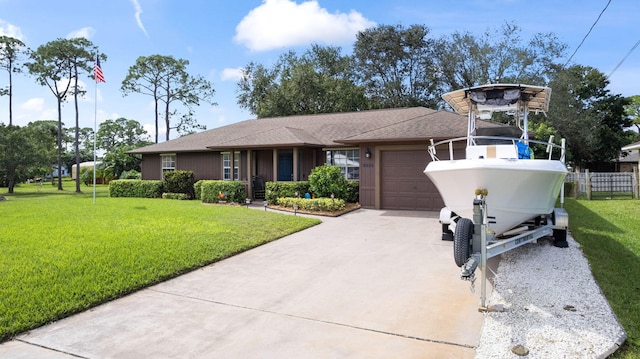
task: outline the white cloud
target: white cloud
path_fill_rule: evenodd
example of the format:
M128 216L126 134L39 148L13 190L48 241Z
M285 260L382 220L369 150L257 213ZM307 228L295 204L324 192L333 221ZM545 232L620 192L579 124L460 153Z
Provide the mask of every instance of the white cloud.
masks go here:
M0 36L3 36L1 35L12 37L20 40L24 40L24 37L22 33L20 28L5 21L0 19Z
M236 28L235 41L246 46L253 51L265 51L277 48L308 44L313 42L333 44L354 42L357 32L376 25L375 23L363 17L361 13L352 10L348 13L330 13L325 9L320 7L317 0L306 1L300 4L290 0L263 0L263 4L252 10L243 18Z
M68 95L67 93L66 102L74 102L73 91L73 87L75 82L73 80L69 85L70 79L64 78L56 82L59 90L64 90L68 84L69 86ZM78 96L79 100L84 101L92 101L92 99L89 99L87 87L85 82L81 80L78 80L78 88L80 92Z
M155 141L155 124L151 123L147 123L143 124L143 129L147 132L149 140L151 141ZM165 141L166 135L166 130L164 126L160 125L158 131L158 141L161 142ZM175 135L176 131L171 132Z
M145 36L149 37L149 36L141 19L141 15L143 11L138 1L139 0L131 0L132 5L134 6L135 12L135 16L138 27L142 30L145 35Z
M90 40L92 38L96 31L94 28L90 27L83 27L83 28L73 31L67 35L66 39L83 38Z
M20 106L21 109L31 111L42 111L44 108L44 98L30 98Z
M224 68L221 74L221 79L222 81L233 80L237 81L241 79L243 75L243 68L239 67L239 68Z
M58 113L56 108L49 108L42 110L37 117L36 121L57 121L58 119Z

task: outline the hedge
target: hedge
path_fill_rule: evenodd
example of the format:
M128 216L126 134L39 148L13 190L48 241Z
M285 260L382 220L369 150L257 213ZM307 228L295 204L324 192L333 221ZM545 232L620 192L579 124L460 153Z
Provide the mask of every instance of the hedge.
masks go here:
M207 203L218 203L222 202L245 203L246 197L245 185L241 182L235 181L213 180L202 180L197 182L196 192L196 196L198 196L198 191L201 201Z
M193 171L175 170L173 171L168 171L163 173L164 179L164 191L171 193L185 193L188 199L195 198L194 187L195 180Z
M284 198L277 198L276 203L277 205L289 208L293 208L296 203L299 210L316 211L328 211L332 212L337 211L344 209L346 204L344 200L340 199L322 198L310 199L293 197L288 197Z
M195 199L202 200L201 191L202 184L207 180L198 180L194 185L194 189Z
M114 180L109 183L109 197L128 197L151 198L161 198L163 191L163 180L139 180L128 179L124 180Z
M265 185L265 200L269 203L276 203L278 198L286 197L304 197L306 193L310 193L309 191L310 183L307 181L299 181L295 182L267 182ZM299 194L296 196L296 192Z
M347 203L359 203L359 181L355 180L348 180L347 182L347 186L346 197L345 199Z
M264 185L266 190L265 199L270 203L276 203L278 198L289 197L293 198L298 197L303 198L306 193L311 193L309 181L300 181L298 182L268 182ZM359 203L359 181L353 180L348 180L347 183L346 195L345 202L350 203ZM298 192L298 196L295 195L296 191Z
M188 195L184 193L177 193L167 192L162 194L162 198L165 199L187 200L191 199L192 198Z

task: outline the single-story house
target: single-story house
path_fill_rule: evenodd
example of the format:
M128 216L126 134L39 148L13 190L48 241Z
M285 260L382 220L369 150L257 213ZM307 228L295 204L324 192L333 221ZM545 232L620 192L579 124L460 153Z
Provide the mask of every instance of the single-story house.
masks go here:
M242 181L246 184L249 195L253 196L258 182L306 180L314 167L328 163L340 166L346 178L359 181L360 203L365 208L388 209L439 210L444 204L436 188L422 171L430 160L427 149L431 139L435 141L466 136L468 118L449 111L416 107L353 112L254 119L240 122L129 151L128 153L142 155L142 179L161 179L165 170L192 170L197 180L206 179ZM489 127L490 123L478 120L478 127ZM458 151L462 157L465 151Z
M619 164L619 172L635 172L640 162L639 158L640 146L640 142L636 142L623 147L621 150L622 154L618 160Z
M81 162L79 165L81 171L86 168L94 169L94 161L87 161L85 162ZM77 166L75 163L72 167L72 169L71 178L75 180L77 175ZM100 165L102 161L97 161L96 160L95 165Z

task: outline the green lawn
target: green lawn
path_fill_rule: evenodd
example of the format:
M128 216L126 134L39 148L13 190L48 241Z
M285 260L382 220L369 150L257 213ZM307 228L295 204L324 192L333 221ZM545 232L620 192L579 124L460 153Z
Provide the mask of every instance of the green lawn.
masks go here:
M618 353L614 354L614 358L640 358L640 200L606 200L592 201L567 199L565 206L569 214L570 229L573 236L582 246L583 251L588 259L594 276L627 333L627 344Z
M132 198L107 198L107 186L99 186L95 205L91 187L82 186L83 194L74 193L75 185L65 182L65 191L58 191L51 184L37 185L24 185L17 187L14 194L1 193L9 200L0 202L0 342L22 332L202 266L225 258L316 224L320 220L249 209L243 207L204 205L199 201L186 201Z

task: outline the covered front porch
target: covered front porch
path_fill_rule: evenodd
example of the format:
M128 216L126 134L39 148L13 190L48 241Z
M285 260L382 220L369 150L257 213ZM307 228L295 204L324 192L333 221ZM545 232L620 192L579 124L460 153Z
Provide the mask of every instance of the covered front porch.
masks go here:
M233 178L223 178L230 180L239 180L245 182L248 197L254 199L264 199L264 188L266 182L299 181L306 181L312 169L325 163L326 159L324 150L317 147L284 147L271 149L257 148L231 149L227 152L222 152L223 156L228 154L229 160L223 159L223 171L230 174L230 164L233 163ZM225 164L228 160L229 165Z

